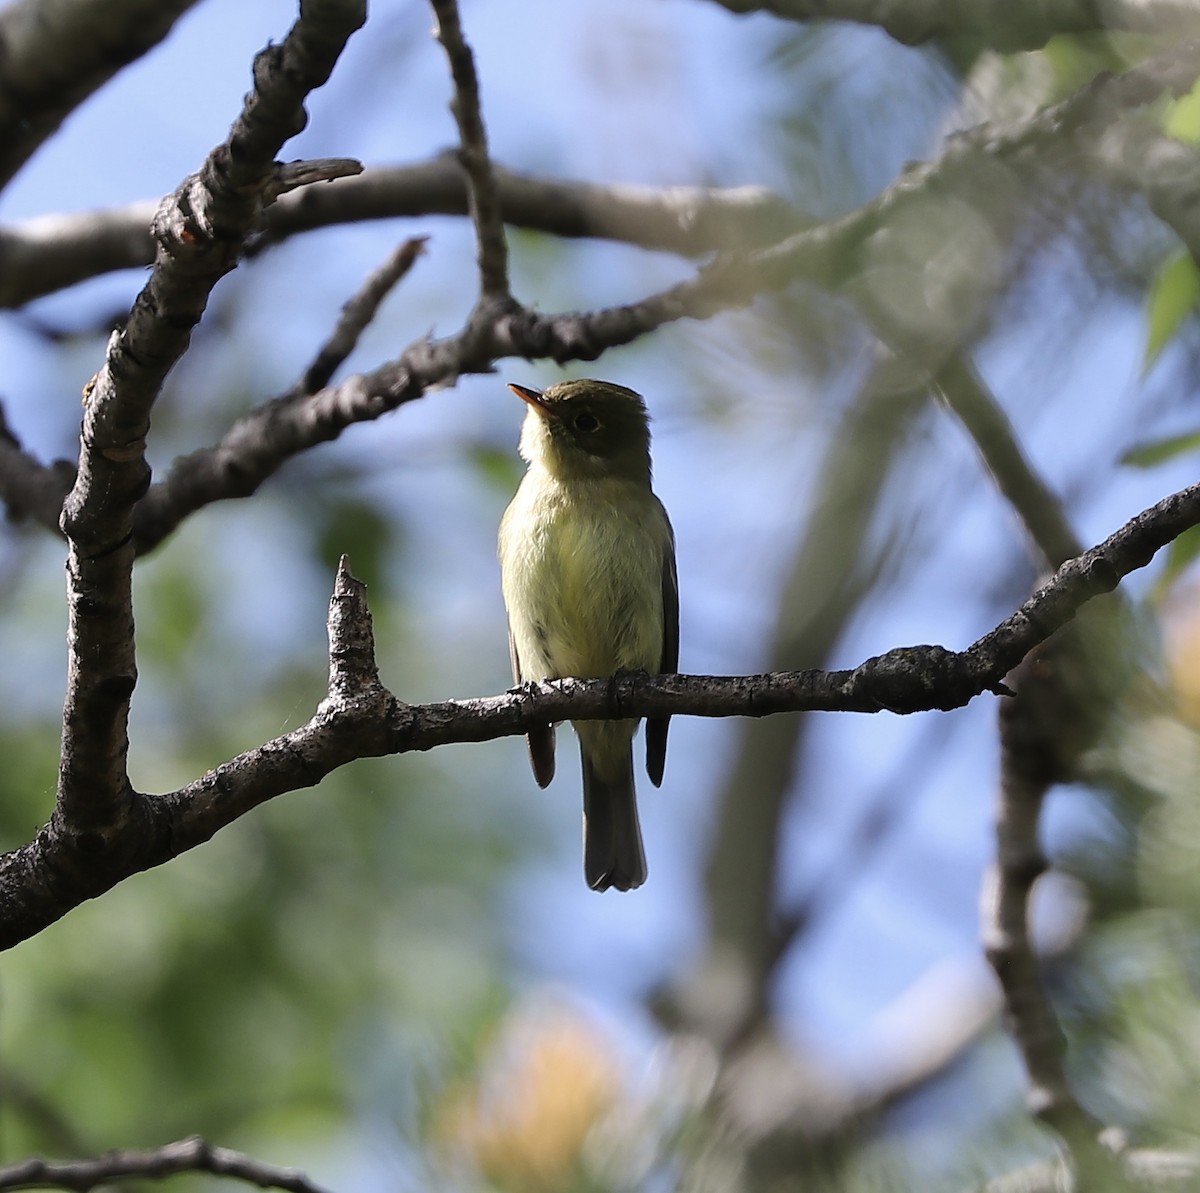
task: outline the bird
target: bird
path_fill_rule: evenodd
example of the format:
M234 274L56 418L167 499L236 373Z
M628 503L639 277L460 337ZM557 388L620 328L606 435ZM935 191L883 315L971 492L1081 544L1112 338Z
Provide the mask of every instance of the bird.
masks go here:
M508 388L527 404L518 449L528 468L501 521L498 545L514 682L519 685L547 679L609 677L625 672L674 673L678 667L679 607L674 533L666 510L652 490L649 417L643 397L623 386L593 378L556 382L542 391L511 383ZM573 721L582 761L585 879L591 889L629 891L642 885L648 875L634 785L633 743L637 719ZM528 731L529 756L536 783L546 788L555 774L555 725L545 724ZM648 718L645 731L647 773L655 786L662 785L670 717Z

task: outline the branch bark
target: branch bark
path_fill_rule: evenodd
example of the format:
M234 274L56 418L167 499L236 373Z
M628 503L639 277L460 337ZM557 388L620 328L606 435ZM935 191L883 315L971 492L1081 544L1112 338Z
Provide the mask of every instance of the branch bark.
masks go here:
M3 48L3 70L0 74L0 190L4 187L72 111L124 67L142 56L166 37L177 19L198 0L19 0L0 9L0 44Z
M105 849L121 850L140 833L148 809L133 793L126 774L128 708L136 680L132 601L133 509L150 482L145 453L151 410L167 373L186 348L213 286L234 264L262 209L288 187L313 175L308 166L280 167L273 160L281 145L307 123L303 103L309 91L325 82L347 39L365 20L364 0L311 0L284 42L260 53L254 64L255 84L226 141L211 153L203 168L162 204L155 222L159 246L154 272L135 304L126 327L111 337L104 365L86 393L79 472L63 507L62 528L68 539L68 674L54 834L75 840L69 855L76 860ZM69 885L87 882L86 874L59 875ZM316 170L322 177L337 165Z

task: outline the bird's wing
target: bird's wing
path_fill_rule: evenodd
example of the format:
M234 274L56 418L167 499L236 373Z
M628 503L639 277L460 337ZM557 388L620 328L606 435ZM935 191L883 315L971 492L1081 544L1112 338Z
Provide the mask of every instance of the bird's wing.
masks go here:
M510 661L514 684L518 686L523 682L523 678L515 638L512 631L511 622L508 625L508 638Z
M663 642L660 671L664 673L675 673L678 668L679 642L679 607L678 584L673 532L668 521L668 548L664 553L661 582L663 619ZM661 785L665 763L669 717L649 718L646 723L646 764L649 777L655 786Z
M539 787L545 788L553 779L555 772L555 737L553 725L547 724L528 730L527 739L531 768ZM508 634L511 667L515 685L520 686L524 680L515 638L510 625Z

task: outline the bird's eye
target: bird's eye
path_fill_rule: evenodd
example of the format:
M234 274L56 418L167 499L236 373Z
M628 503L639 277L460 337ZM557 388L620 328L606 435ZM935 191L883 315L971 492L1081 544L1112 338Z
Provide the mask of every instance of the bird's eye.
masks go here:
M573 423L576 430L585 433L590 433L595 431L599 428L600 424L599 420L592 414L586 411L579 414L574 418Z

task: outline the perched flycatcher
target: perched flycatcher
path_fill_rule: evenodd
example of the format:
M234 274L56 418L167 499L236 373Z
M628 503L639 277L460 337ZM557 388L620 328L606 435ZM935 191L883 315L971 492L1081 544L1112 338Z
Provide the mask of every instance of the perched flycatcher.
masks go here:
M553 385L542 393L516 384L508 387L528 404L518 448L529 468L500 525L499 551L515 682L569 677L608 677L622 671L675 672L678 662L678 597L673 532L664 508L651 489L649 417L641 396L625 387L596 380L574 380ZM648 875L635 800L632 745L637 720L573 722L580 744L583 775L585 876L590 888L628 890L640 886ZM544 788L554 776L554 726L545 724L528 734L531 764L537 783ZM646 766L653 784L662 783L669 717L648 719L646 730Z

